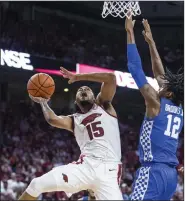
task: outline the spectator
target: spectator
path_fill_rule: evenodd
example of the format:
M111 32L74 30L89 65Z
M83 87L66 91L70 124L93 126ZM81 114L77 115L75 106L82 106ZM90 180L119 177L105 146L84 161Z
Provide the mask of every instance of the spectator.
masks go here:
M15 50L21 52L27 52L33 55L41 57L46 57L54 59L60 59L72 63L82 63L109 68L114 68L117 70L119 65L122 70L126 61L123 49L125 42L124 33L120 31L111 30L86 23L53 15L44 15L40 14L41 21L37 20L34 21L24 20L20 18L15 9L12 12L8 2L6 9L3 9L3 29L1 30L0 44L1 48L6 49ZM41 111L35 105L24 102L18 103L14 102L14 106L10 104L6 111L3 137L5 135L4 146L1 150L0 163L1 161L1 200L16 200L20 194L30 182L34 178L42 175L58 165L64 165L77 160L80 154L80 151L73 136L66 131L53 128L46 124ZM120 124L121 132L121 136L123 172L121 187L124 200L128 200L131 193L131 187L136 170L139 165L138 154L137 150L139 129L137 124L130 115L131 124ZM183 51L182 47L175 47L163 37L157 37L156 42L160 44L159 52L166 65L172 68L183 64ZM67 195L63 192L58 192L54 193L47 193L40 196L39 199L46 200L68 200ZM183 200L183 181L179 177L179 182L173 200ZM183 144L183 133L181 133L179 142L178 153L179 161L183 164L184 153ZM84 196L84 191L73 195L70 199L76 200ZM150 58L143 57L144 67L150 65ZM169 31L168 35L179 40L174 33ZM148 55L145 49L141 47L141 55ZM158 29L164 29L156 26L153 31L158 33ZM66 110L66 113L70 112Z

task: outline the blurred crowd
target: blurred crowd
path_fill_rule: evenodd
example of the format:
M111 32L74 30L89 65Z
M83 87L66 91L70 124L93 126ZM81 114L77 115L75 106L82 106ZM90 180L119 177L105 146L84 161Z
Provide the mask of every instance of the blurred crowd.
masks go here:
M24 20L15 10L7 9L4 13L4 23L2 23L2 31L0 39L0 46L5 49L9 49L18 51L27 52L32 55L56 59L60 59L67 62L76 63L82 63L91 65L118 69L123 67L126 61L125 49L126 45L126 36L124 30L115 30L98 25L66 18L55 14L35 13L35 20ZM178 66L183 64L183 45L181 39L183 36L179 27L172 27L171 29L168 27L153 27L154 37L159 47L159 52L166 66L172 64ZM141 27L136 29L137 41L141 55L148 55L148 49L145 44L144 40L141 33L142 31ZM143 58L146 67L150 60L149 55L147 58ZM174 44L173 38L176 38L176 44ZM165 34L166 35L161 38L161 34Z
M64 130L56 129L47 124L45 120L39 105L23 102L9 106L4 114L3 141L3 145L1 149L1 155L0 159L1 167L1 200L16 200L25 189L32 179L46 173L54 167L60 165L64 165L77 160L80 154L80 151L72 133ZM123 167L123 173L120 187L123 194L124 200L128 200L131 192L131 187L136 170L139 166L137 146L138 144L138 136L139 130L128 125L120 124L121 132L122 157ZM39 199L46 200L69 200L64 192L54 192L52 193L46 193L41 195ZM175 195L173 200L183 200L183 181L180 177ZM183 139L181 134L179 145L178 156L181 164L183 162ZM80 198L88 192L83 191L73 195L70 199L74 200ZM62 114L70 114L72 111L61 111Z
M62 60L73 63L82 63L115 69L123 68L123 63L126 62L126 57L124 47L126 48L124 31L115 31L111 29L69 19L60 17L56 15L43 15L39 14L34 17L38 20L25 20L20 17L19 13L8 8L4 9L0 3L0 21L1 25L0 48L7 49L28 53L36 56ZM3 145L1 148L1 155L0 159L1 167L1 200L16 200L33 178L40 176L50 170L55 166L67 164L78 159L80 152L73 134L63 130L56 129L48 125L45 121L39 105L22 102L14 105L9 105L4 115L3 130ZM128 124L121 124L121 134L123 173L122 179L120 187L123 194L124 200L128 200L131 192L131 185L133 181L136 170L139 166L137 146L139 129ZM162 27L159 29L155 28L155 32L154 36L160 44L159 51L165 65L179 68L183 63L183 44L177 34L169 30L166 36L160 37ZM68 199L64 192L55 192L42 194L40 199L45 200L64 200ZM183 181L180 177L175 195L172 200L183 200ZM181 164L184 162L183 137L181 133L179 144L179 148L177 154ZM144 55L149 55L148 50L145 45L145 49L141 47L141 56L144 57L145 67L150 61L150 57ZM72 200L80 198L88 192L80 192L71 197ZM175 37L177 45L173 45ZM138 31L142 38L141 30ZM142 42L144 45L144 38Z

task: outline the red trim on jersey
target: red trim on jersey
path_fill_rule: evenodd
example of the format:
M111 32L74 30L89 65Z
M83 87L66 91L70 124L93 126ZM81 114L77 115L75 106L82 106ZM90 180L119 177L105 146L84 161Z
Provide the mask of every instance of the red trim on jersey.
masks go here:
M118 166L118 170L117 177L118 185L120 185L120 183L122 175L122 164L119 164Z
M82 124L85 126L89 123L93 122L96 118L102 115L101 113L94 113L84 118L81 123Z
M118 117L111 114L106 111L102 106L98 105L99 106L109 115L117 119L118 119Z
M75 161L71 163L74 164L78 164L76 165L81 164L85 161L84 160L85 155L80 155L79 159L77 160L79 161Z

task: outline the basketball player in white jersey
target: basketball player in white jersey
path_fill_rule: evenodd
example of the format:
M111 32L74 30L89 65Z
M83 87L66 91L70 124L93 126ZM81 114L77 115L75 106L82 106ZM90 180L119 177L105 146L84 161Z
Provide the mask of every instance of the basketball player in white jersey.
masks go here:
M61 72L64 78L69 78L69 84L78 81L84 81L82 80L98 82L102 83L101 90L96 99L90 87L84 86L79 88L76 95L76 103L80 110L79 112L69 116L57 116L47 104L48 101L41 98L37 98L31 97L33 101L40 103L46 120L49 124L55 127L68 130L73 132L81 151L80 157L78 161L67 165L57 167L40 177L33 179L28 187L19 199L20 200L36 200L39 195L45 192L64 191L67 193L75 193L82 190L91 189L95 194L96 200L123 200L121 192L119 188L119 183L121 175L121 156L120 135L117 117L116 113L111 103L116 91L116 79L114 74L110 73L100 73L78 74L74 74L61 67Z

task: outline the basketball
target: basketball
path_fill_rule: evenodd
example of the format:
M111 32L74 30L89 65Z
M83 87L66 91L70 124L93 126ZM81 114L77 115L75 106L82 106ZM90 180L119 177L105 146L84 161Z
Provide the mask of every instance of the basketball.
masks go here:
M51 76L47 75L49 74L42 73L38 73L34 75L33 75L29 80L27 84L27 89L29 94L34 97L41 97L46 99L50 98L53 94L55 90L55 85L54 81Z

